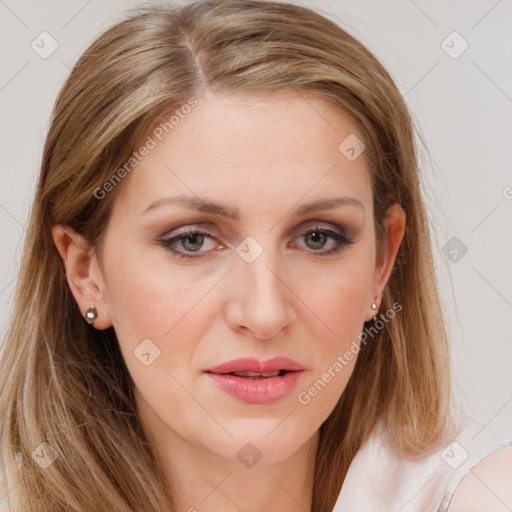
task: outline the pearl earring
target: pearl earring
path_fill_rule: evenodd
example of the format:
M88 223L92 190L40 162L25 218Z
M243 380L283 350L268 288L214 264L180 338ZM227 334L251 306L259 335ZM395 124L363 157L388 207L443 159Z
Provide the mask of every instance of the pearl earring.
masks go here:
M376 311L377 309L377 305L374 303L371 305L372 309ZM377 320L377 318L376 313L373 317L373 321L376 322Z

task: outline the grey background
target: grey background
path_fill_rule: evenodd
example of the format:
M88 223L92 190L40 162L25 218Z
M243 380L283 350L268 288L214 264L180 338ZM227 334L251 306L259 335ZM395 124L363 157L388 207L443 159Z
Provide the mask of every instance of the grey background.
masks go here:
M473 1L379 0L340 1L312 0L301 3L319 10L335 20L369 47L389 70L411 109L430 154L421 153L421 162L426 184L431 228L435 243L435 266L447 319L456 392L474 423L469 427L475 433L485 425L499 438L512 437L512 174L510 146L512 142L512 2L508 0ZM0 112L0 148L2 157L0 197L0 321L3 334L8 321L30 202L35 188L43 145L53 101L76 59L97 34L122 15L122 11L141 2L88 0L32 1L0 0ZM41 58L30 46L44 30L58 42L58 49L46 59ZM458 58L449 57L441 43L456 30L470 45ZM462 49L461 40L447 38L452 52ZM468 250L462 257L458 245ZM459 240L446 245L454 236Z

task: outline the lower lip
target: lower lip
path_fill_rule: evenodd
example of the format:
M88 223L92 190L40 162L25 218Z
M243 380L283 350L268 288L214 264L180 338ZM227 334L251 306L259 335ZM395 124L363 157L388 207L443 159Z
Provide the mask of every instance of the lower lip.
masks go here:
M252 379L233 375L208 373L207 374L218 383L222 390L228 394L238 399L247 403L258 404L266 404L275 402L287 396L293 389L304 371L300 371L290 371L281 376Z

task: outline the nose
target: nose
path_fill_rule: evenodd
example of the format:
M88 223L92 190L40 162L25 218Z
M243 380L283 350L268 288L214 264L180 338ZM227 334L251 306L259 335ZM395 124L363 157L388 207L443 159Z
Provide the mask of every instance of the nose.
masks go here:
M271 339L287 333L290 329L295 317L293 306L293 293L279 264L277 258L272 256L270 250L263 250L262 254L254 261L249 263L239 256L235 263L235 267L230 273L231 285L226 314L227 320L233 330L246 335L251 335L260 339Z

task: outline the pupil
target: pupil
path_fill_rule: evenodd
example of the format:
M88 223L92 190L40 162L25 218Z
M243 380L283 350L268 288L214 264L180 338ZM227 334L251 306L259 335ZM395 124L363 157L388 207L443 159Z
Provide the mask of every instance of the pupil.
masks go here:
M187 249L192 250L199 249L202 244L201 245L202 239L202 235L198 234L189 234L185 240L184 241L187 245L189 242L193 245L198 244L197 240L199 237L199 247L186 247Z
M325 242L325 234L317 232L313 232L309 235L313 241L313 245L314 243L316 247L322 247Z

